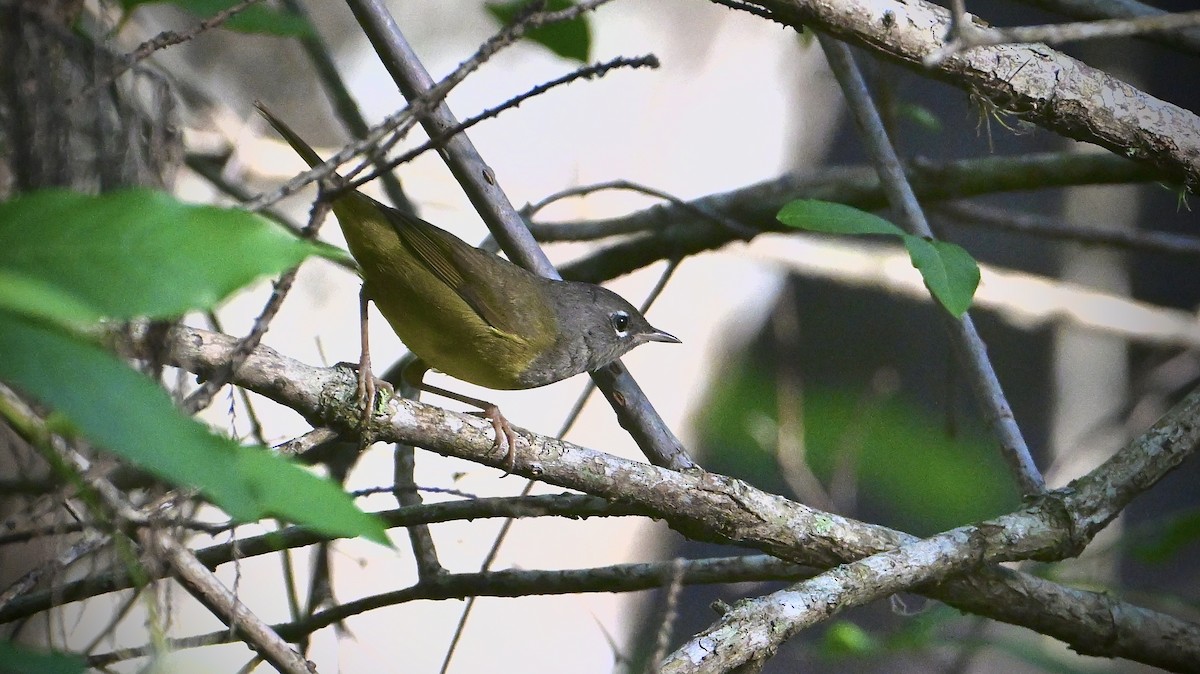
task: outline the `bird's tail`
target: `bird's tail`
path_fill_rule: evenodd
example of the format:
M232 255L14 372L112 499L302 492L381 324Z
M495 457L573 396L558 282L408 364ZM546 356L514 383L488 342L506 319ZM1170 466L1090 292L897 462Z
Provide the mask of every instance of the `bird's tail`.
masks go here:
M276 131L280 134L311 168L315 167L323 163L322 159L309 144L299 137L288 125L271 113L261 101L256 101L255 106Z

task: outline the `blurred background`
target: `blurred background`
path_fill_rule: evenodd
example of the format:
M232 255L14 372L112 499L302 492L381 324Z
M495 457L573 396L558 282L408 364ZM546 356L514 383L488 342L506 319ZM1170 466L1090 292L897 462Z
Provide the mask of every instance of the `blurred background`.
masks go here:
M1018 508L1019 496L958 370L933 307L899 245L804 234L767 234L684 260L647 317L684 341L682 345L649 344L624 359L663 417L704 467L821 508L923 536ZM625 178L687 200L733 190L783 175L867 162L816 40L747 14L695 1L615 2L590 17L592 60L654 53L663 64L658 70L621 71L554 90L471 130L469 135L517 206L578 185ZM1195 258L1057 241L970 221L961 211L932 211L939 236L963 245L985 266L976 319L1022 430L1053 487L1063 485L1094 467L1154 421L1200 377ZM349 141L302 50L290 39L216 30L154 56L155 67L170 75L186 151L225 158L222 176L255 192L273 188L304 168L252 110L260 99L328 156ZM1137 672L1137 666L1080 657L1047 638L907 595L857 609L792 641L763 671ZM664 621L664 591L479 600L448 671L598 672L641 671ZM1078 561L1021 568L1191 619L1197 619L1197 466L1188 463L1132 506ZM1102 151L982 110L963 92L857 52L903 157L924 162L1054 151ZM580 521L543 518L517 521L493 568L554 569L735 554L736 550L687 541L660 522L615 518ZM373 610L316 634L309 657L322 672L439 671L463 607L460 601L426 601ZM1106 185L1008 193L972 200L974 206L1031 213L1059 224L1192 234L1198 219L1173 190L1157 185ZM358 360L357 279L339 267L310 260L264 343L314 365ZM394 15L435 79L451 71L499 27L478 1L391 2ZM1184 109L1197 109L1197 56L1148 42L1123 40L1063 50ZM374 123L405 105L342 3L304 2L368 120ZM448 97L461 120L576 67L533 43L522 43L497 55ZM334 595L342 601L411 585L417 578L405 534L396 530L397 553L362 541L339 542L332 552ZM396 172L421 216L469 241L481 241L487 232L436 154L429 153ZM435 377L431 382L494 401L515 425L554 434L588 380L578 377L543 389L501 393ZM416 484L482 496L518 494L525 481L488 468L417 451ZM266 622L288 619L279 559L265 556L217 569ZM487 519L432 527L441 562L451 571L477 571L502 523ZM715 620L710 603L769 593L779 584L686 587L672 615L674 646ZM624 191L555 202L537 220L562 223L613 217L650 207L656 200ZM640 461L641 455L601 398L594 397L567 440ZM139 7L114 35L127 49L164 30L184 30L198 19L169 5ZM68 607L42 629L78 648L112 616L113 603L96 600ZM236 672L249 658L243 645L179 651L162 671ZM367 452L346 481L349 489L375 488L392 480L392 449L379 444ZM226 303L218 314L226 333L244 334L271 289L267 283ZM1060 20L1021 3L978 1L969 10L999 26ZM255 399L269 441L282 442L309 430L298 414ZM172 606L175 635L219 630L221 626L181 591ZM229 396L208 410L208 421L239 438L250 432L243 405ZM662 262L606 284L639 305L666 266ZM377 370L403 355L403 347L376 313L370 337ZM173 186L186 200L228 202L207 180L183 168ZM145 643L144 620L128 616L110 639L112 647ZM583 256L589 244L553 244L547 250L557 264ZM314 193L286 202L301 223ZM390 495L368 497L367 510L393 507ZM321 236L341 246L340 233L330 222ZM313 558L292 555L302 577ZM463 410L457 403L426 396L427 402ZM426 492L427 502L458 497ZM137 660L113 671L137 671Z

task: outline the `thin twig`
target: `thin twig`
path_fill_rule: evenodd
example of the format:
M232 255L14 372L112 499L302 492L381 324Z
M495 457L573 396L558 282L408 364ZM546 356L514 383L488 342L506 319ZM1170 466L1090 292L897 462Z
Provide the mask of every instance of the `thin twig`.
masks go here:
M1001 28L982 27L974 25L969 21L959 22L951 40L943 47L929 54L925 59L925 64L929 66L937 65L950 56L977 47L1024 43L1040 43L1052 45L1085 40L1136 36L1140 34L1195 28L1200 25L1200 11L1187 12L1095 21Z
M932 232L883 127L861 74L847 46L819 32L818 39L859 126L863 138L878 170L889 199L906 229L919 236L932 237ZM959 354L981 409L1000 443L1001 450L1023 493L1030 495L1044 492L1045 484L1020 431L982 341L969 314L965 314L957 321L947 316Z
M612 70L626 67L635 69L644 67L658 68L660 64L656 57L652 54L639 57L618 57L605 62L579 68L572 72L536 86L525 92L507 100L443 131L416 147L392 159L386 160L374 171L346 183L337 191L344 191L358 188L397 167L412 160L430 150L441 146L447 140L469 129L482 121L496 117L504 111L517 107L526 100L542 94L553 88L581 79L590 79L603 76Z
M163 554L182 584L217 617L228 625L245 641L277 669L288 674L314 674L306 659L281 637L279 633L260 619L228 588L183 545L173 537L162 533L156 534L148 531L141 534L142 545L149 546Z
M356 157L394 141L383 142L389 135L402 136L422 118L445 107L443 100L460 83L500 50L515 43L530 28L524 23L504 28L484 42L476 52L435 85L422 66L423 86L405 94L410 103L407 107L388 116L362 138L346 146L343 150L328 158L321 164L298 175L289 182L273 191L261 194L246 204L247 209L256 211L294 193L308 184L331 176L338 167ZM360 6L357 2L350 2L351 9L357 12L361 9L382 21L387 17L387 22L395 26L383 5ZM452 119L440 128L426 129L430 137L436 137L442 129L455 126L458 122ZM391 61L390 67L395 67L395 59L385 59L385 66ZM346 174L351 177L362 167ZM575 9L583 11L585 6L579 5Z
M574 594L584 592L629 592L662 587L663 579L671 574L677 561L651 563L623 564L587 569L559 570L508 570L483 573L446 574L410 587L352 601L319 612L305 620L274 625L270 628L287 639L297 640L302 636L368 611L419 600L457 599L475 596L513 596ZM804 567L777 560L765 554L683 561L680 576L684 585L776 580L809 577L813 573ZM226 630L167 641L169 649L178 650L232 642L237 638ZM146 646L90 656L87 663L93 667L147 655L151 652Z
M682 558L677 558L671 563L670 574L664 577L664 585L666 585L666 596L664 600L663 618L656 635L654 652L647 661L646 670L647 674L658 674L658 664L666 654L675 622L678 617L677 604L684 584L683 579L686 561Z
M243 1L218 12L211 17L200 22L188 30L181 32L165 31L139 45L132 51L124 55L118 64L110 73L71 98L68 103L80 102L103 90L120 76L160 50L189 41L209 30L219 27L235 16L261 0L241 0Z
M1009 231L1054 240L1069 241L1091 246L1103 246L1141 252L1191 256L1200 256L1200 237L1156 231L1136 230L1116 230L1073 223L1067 224L1058 219L1040 215L966 202L950 202L935 206L934 210L955 225L980 226L1003 231Z
M540 210L557 201L571 197L580 197L606 190L625 190L637 192L661 199L670 203L683 211L713 222L726 229L730 234L747 241L757 235L759 231L719 212L685 200L666 192L628 180L618 179L589 185L578 186L562 190L547 196L534 204L528 205L522 209L523 216L529 219Z
M564 278L600 283L677 254L693 254L716 249L738 238L672 205L660 205L618 217L586 221L532 223L530 227L540 241L591 240L623 234L643 233L600 248L561 267ZM1017 157L993 157L955 161L934 165L927 162L913 162L909 178L922 203L1016 190L1039 189L1090 184L1145 182L1155 179L1156 171L1110 154L1042 153ZM868 166L843 166L810 173L795 173L689 202L710 211L723 213L763 232L784 231L775 216L785 203L802 198L836 201L865 210L878 210L888 204L876 170Z
M358 139L365 139L370 133L370 127L354 97L339 72L328 47L317 30L300 35L298 39L314 67L318 78L331 102L335 112L352 136ZM416 213L395 174L380 170L384 191L392 205L406 213ZM301 18L310 26L314 26L306 7L298 0L281 0L288 11ZM369 157L377 166L381 166L383 154L369 150Z
M1020 0L1025 4L1033 6L1078 20L1094 20L1118 18L1130 18L1166 14L1165 10L1134 0ZM1139 39L1160 44L1193 54L1200 54L1200 28L1167 33L1153 33L1138 35Z
M275 318L294 283L300 267L295 267L281 275L274 285L273 291L255 321L249 333L239 340L239 347L226 367L204 382L184 400L180 406L185 413L194 414L208 406L217 392L229 382L236 370L259 344L267 331L271 322ZM318 200L311 209L309 221L301 233L304 238L313 238L330 208L328 201Z
M785 282L770 320L772 335L781 357L776 376L776 408L775 459L781 477L800 501L829 512L848 512L845 501L836 501L812 470L807 457L804 386L799 357L801 342L799 309L792 283Z

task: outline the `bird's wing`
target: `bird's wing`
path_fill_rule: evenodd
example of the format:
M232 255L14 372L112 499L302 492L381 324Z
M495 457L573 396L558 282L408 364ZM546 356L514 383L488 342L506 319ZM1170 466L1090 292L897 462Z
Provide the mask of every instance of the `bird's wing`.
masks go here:
M514 302L525 298L506 297L503 289L506 272L514 271L502 268L510 263L471 246L427 222L389 208L388 213L401 219L394 225L399 237L426 269L448 286L483 320L497 330L516 337L524 333L520 317L523 313L513 306ZM467 282L468 275L479 280L475 284Z

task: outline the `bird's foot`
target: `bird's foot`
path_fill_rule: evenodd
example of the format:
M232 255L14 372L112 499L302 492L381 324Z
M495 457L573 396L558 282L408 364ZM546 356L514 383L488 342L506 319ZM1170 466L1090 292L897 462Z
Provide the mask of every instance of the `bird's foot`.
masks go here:
M375 403L378 392L383 391L385 400L394 396L395 388L390 382L376 377L371 373L369 361L364 368L362 362L356 367L357 373L357 380L356 397L362 408L362 414L360 420L360 426L363 430L367 429L375 409Z
M495 404L489 404L482 407L482 411L478 415L491 421L495 433L495 437L492 447L492 452L499 449L507 443L507 451L504 463L504 476L511 474L515 468L515 451L517 435Z

